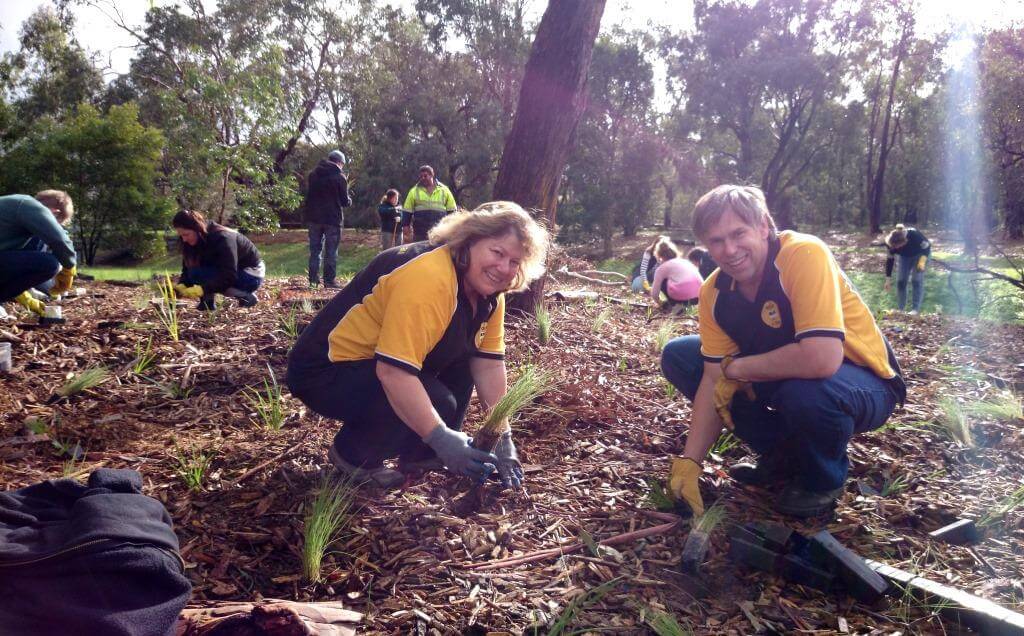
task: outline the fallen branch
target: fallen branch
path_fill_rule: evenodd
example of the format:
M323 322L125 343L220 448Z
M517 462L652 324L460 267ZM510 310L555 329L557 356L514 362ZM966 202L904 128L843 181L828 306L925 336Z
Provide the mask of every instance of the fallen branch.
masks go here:
M938 259L932 259L936 266L941 267L952 273L975 274L981 274L991 278L1004 281L1023 291L1024 291L1024 275L1020 278L1016 278L990 269L978 266L970 267L962 267L954 265Z
M619 272L596 270L584 270L579 274L591 276L608 276L621 279L625 283L629 283L630 279L625 275Z
M576 279L595 284L610 286L618 286L626 284L628 283L625 281L606 281L570 271L564 266L555 273Z
M479 563L460 564L466 569L483 571L516 566L573 553L582 550L586 545L583 541L571 545L537 551L514 557ZM618 535L597 542L598 545L608 546L628 543L640 539L665 533L672 530L682 521L677 516L675 520L652 527Z
M228 487L232 487L236 486L263 468L272 463L279 461L298 449L303 443L304 440L297 443L290 448L248 470L235 480L227 485Z

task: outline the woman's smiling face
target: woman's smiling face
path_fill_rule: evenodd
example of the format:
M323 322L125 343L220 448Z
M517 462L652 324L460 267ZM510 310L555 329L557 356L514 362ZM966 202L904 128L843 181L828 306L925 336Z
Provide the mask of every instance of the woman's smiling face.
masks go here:
M512 230L498 237L478 239L469 249L469 263L463 277L467 293L472 296L485 297L507 290L512 286L520 269L524 253L522 242Z

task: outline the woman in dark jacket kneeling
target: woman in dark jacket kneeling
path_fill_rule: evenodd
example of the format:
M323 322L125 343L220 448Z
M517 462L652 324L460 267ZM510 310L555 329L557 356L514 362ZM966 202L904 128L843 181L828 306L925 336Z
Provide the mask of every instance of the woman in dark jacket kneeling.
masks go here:
M401 484L405 472L445 466L451 473L482 477L496 469L505 485L519 486L523 475L509 431L504 434L493 454L474 449L461 427L474 386L484 411L488 410L507 392L503 324L506 292L520 290L542 274L548 242L547 232L518 205L508 202L495 202L447 216L430 232L428 240L381 252L314 318L290 352L287 383L292 393L316 413L343 421L327 457L340 472L387 487ZM384 460L398 457L399 472L384 467Z
M214 309L215 293L236 298L241 306L250 307L257 303L255 292L261 285L265 276L265 266L255 245L245 236L234 230L204 219L202 214L196 211L182 210L174 216L172 223L182 242L183 267L179 282L175 287L179 295L186 298L199 298L199 309Z

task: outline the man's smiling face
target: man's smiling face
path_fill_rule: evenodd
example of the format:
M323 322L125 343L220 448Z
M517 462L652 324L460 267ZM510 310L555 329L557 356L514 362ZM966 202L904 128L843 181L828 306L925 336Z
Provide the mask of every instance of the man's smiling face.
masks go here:
M729 210L710 228L702 240L708 248L710 254L724 272L741 284L757 282L763 271L768 251L769 226L764 221L758 226L752 226L745 223L741 217Z

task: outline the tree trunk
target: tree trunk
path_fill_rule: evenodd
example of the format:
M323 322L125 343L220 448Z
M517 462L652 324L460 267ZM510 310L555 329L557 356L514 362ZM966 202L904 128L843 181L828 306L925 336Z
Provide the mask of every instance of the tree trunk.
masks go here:
M574 140L575 129L586 107L586 84L594 46L606 0L550 0L540 23L525 70L513 124L506 142L493 192L494 199L513 201L546 217L549 230L554 234L559 183ZM525 292L510 298L509 307L532 313L536 304L543 301L543 277Z
M883 125L879 140L878 162L875 174L867 177L872 180L869 221L870 225L869 233L873 235L881 232L882 205L884 196L884 181L888 155L895 142L895 130L890 139L890 127L893 114L896 92L901 64L907 53L910 34L908 29L904 28L900 40L896 46L895 57L888 93L886 109L884 115Z

